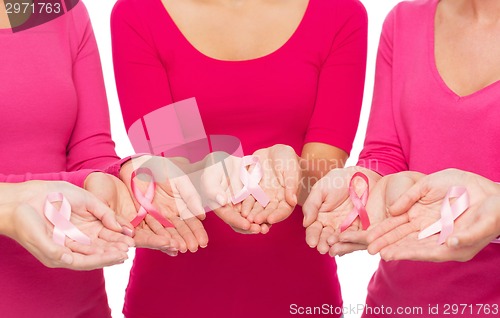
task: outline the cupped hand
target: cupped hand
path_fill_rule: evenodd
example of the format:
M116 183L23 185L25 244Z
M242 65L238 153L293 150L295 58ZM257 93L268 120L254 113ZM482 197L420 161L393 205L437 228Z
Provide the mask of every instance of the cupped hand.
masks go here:
M292 147L279 144L271 147L258 150L253 155L258 158L263 172L262 180L259 184L269 199L269 203L264 207L251 195L243 201L241 213L245 217L251 222L257 224L267 224L271 225L281 222L289 217L298 203L297 197L302 175L299 158Z
M137 158L132 159L122 166L120 173L120 178L127 187L130 193L133 193L131 182L133 172L140 168L145 168L150 170L156 184L154 196L152 203L165 218L175 226L166 228L172 238L179 242L179 250L182 252L188 250L195 253L199 247L206 247L208 243L208 236L201 221L205 216L200 195L185 172L175 164L174 160L156 156L142 156ZM137 187L144 194L152 180L139 174L134 180ZM159 229L158 224L152 225L155 222L148 216L148 224L150 228L153 226ZM134 197L134 202L137 209L140 205Z
M253 234L264 233L270 228L266 225L261 225L250 222L247 218L242 216L242 203L233 204L232 199L243 187L240 177L240 171L242 163L242 158L230 155L224 152L214 152L205 157L203 172L201 176L201 187L204 200L209 208L222 220L230 226L235 231L242 234Z
M129 222L135 218L138 214L136 206L129 191L123 182L117 178L111 175L102 173L92 173L87 178L85 182L85 188L110 207L117 215L117 219L122 225L126 234L133 237L136 247L141 248L157 249L172 256L176 256L179 249L181 249L181 243L184 243L184 252L186 251L185 242L175 230L170 232L166 229L154 218L148 215L135 229Z
M368 169L357 167L335 169L331 171L314 185L309 196L303 206L304 218L303 224L306 229L306 242L312 248L316 248L321 254L325 254L329 252L331 256L346 254L357 250L366 248L366 244L362 243L360 238L351 242L345 238L342 242L340 239L340 226L352 211L354 206L349 196L349 185L353 175L357 172L363 172L368 178L371 190L380 178L378 174ZM356 193L360 196L362 192L366 190L366 184L357 178L352 182ZM345 231L345 233L361 231L362 227L358 217Z
M393 216L369 233L369 252L373 254L379 252L382 258L386 260L420 260L437 262L454 260L459 261L469 260L498 235L498 216L493 204L499 200L494 197L500 192L498 185L478 175L453 169L449 169L421 178L397 200L389 207L389 213ZM438 234L419 240L418 233L441 218L440 210L449 189L454 186L464 186L467 190L470 198L469 207L454 223L454 232L443 245L438 244Z
M46 266L53 268L64 268L76 270L91 270L122 263L127 259L128 248L134 245L133 239L122 234L122 226L118 223L112 210L89 192L65 182L53 182L31 181L23 184L24 191L20 195L23 203L15 207L12 217L13 231L6 234L14 239ZM66 238L64 247L57 244L52 240L54 225L44 216L44 208L48 195L55 192L62 193L71 205L71 212L70 222L91 239L91 245L85 245Z

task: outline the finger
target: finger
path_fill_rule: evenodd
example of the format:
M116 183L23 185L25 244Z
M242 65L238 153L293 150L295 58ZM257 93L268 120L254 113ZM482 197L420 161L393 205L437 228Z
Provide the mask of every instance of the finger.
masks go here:
M77 253L72 253L73 261L71 265L63 266L66 268L76 270L92 270L114 265L123 263L124 261L128 259L128 255L125 253L116 251L114 252L108 252L103 254L99 254L85 255Z
M129 237L133 238L135 235L135 229L131 223L126 220L126 218L120 215L116 215L117 222L122 226L122 230L121 233ZM130 246L133 247L133 245Z
M171 240L163 236L156 235L150 231L142 229L137 229L135 237L134 236L136 247L138 248L161 249L166 249L171 247Z
M366 250L366 246L368 246L368 241L367 237L368 235L367 231L356 231L349 230L342 232L339 236L339 241L342 243L352 243L362 245L364 245Z
M367 245L362 244L348 243L337 243L332 246L329 251L329 255L332 257L339 256L343 256L350 253L360 250L365 250L367 246Z
M31 232L32 238L29 242L21 244L31 253L46 266L52 268L70 266L74 260L72 255L72 251L68 248L55 244L46 231L38 230Z
M187 252L188 248L187 244L183 238L178 232L175 228L166 228L167 231L171 236L174 241L178 242L178 248L181 253L183 253Z
M426 182L427 178L424 178L417 182L397 199L389 208L389 213L393 216L397 216L407 212L411 207L429 192L428 182Z
M286 165L280 165L286 168L282 170L283 181L285 188L285 200L290 206L295 207L298 202L297 195L299 188L300 184L300 180L301 170L300 165L297 159L297 155L293 149L289 149L289 154L284 158L289 158L293 160L286 160Z
M192 252L196 252L198 248L198 243L195 236L184 220L177 216L172 214L168 207L162 205L160 208L162 215L171 215L168 219L174 226L174 228L167 228L167 231L171 234L173 239L179 241L180 245L180 250L184 253L188 249Z
M386 188L385 201L388 207L392 205L417 182L407 173L404 174L398 174L389 178Z
M328 226L323 228L320 237L317 247L318 252L321 254L325 254L329 252L330 247L327 241L327 240L330 236L334 234L335 230L331 227Z
M88 192L85 192L85 206L87 211L88 211L103 223L102 224L111 230L118 232L122 232L122 226L118 222L115 217L115 212L105 204L96 198L95 196Z
M262 229L260 225L258 224L251 224L251 226L249 230L250 233L253 234L258 234L262 232Z
M207 247L208 241L208 235L202 223L199 219L195 218L191 218L191 219L186 220L186 223L194 235L196 239L199 246L203 248Z
M312 248L316 248L319 242L320 237L323 226L319 221L317 221L312 224L306 228L306 243Z
M172 257L176 257L178 255L178 251L172 250L166 249L168 250L162 250L162 252Z
M289 205L286 201L280 201L276 210L271 213L270 215L266 217L268 223L271 224L275 224L283 221L289 217L293 212L294 210L294 206Z
M411 234L415 232L411 224L407 223L397 227L391 231L385 234L371 243L368 248L369 253L373 255L380 251L385 247L395 243Z
M491 217L486 216L482 217L477 217L471 225L462 230L456 231L447 239L447 246L455 249L465 247L478 246L486 246L487 244L498 236L497 224L495 219L492 215Z
M261 225L261 234L265 234L269 233L270 229L272 225L264 223L264 224Z
M409 222L409 218L408 214L404 214L396 217L391 217L372 227L367 230L367 243L371 244L372 242L393 230L399 226Z
M144 221L145 223L145 228L141 230L137 229L137 235L133 238L137 241L139 239L144 238L143 242L148 245L141 247L159 248L157 249L175 248L180 249L182 248L181 243L182 239L174 229L170 230L166 229L153 217L147 214ZM173 236L172 232L175 232L177 236ZM137 237L140 233L142 237Z
M233 230L238 233L247 235L252 234L258 234L262 232L262 229L260 225L256 224L251 224L249 230L242 230L238 228L234 228L233 226Z
M226 194L228 191L229 182L228 184L228 178L225 174L221 163L213 164L210 160L208 167L205 168L201 177L201 186L203 190L205 196L208 202L209 207L214 210L223 206L229 203L229 199Z
M134 239L130 237L123 235L123 234L112 231L106 228L103 228L99 233L99 238L100 238L105 241L110 242L117 243L113 246L119 247L122 251L127 252L129 247L135 245Z
M241 215L246 218L249 216L256 202L256 200L252 197L254 196L249 196L242 202L241 207Z
M337 243L340 242L339 235L336 233L334 233L334 234L327 238L327 242L329 246L332 246Z
M381 258L387 261L398 260L430 261L440 261L444 260L444 256L446 253L446 247L437 243L438 239L438 235L435 235L422 240L418 240L418 234L414 233L394 244L389 245L380 250L380 254Z
M193 185L188 176L182 176L174 179L175 188L174 186L174 194L176 205L180 207L179 211L184 211L185 215L180 215L184 219L190 218L187 216L191 214L191 217L197 217L201 219L205 219L205 211L202 202L201 197ZM178 194L179 196L175 195Z
M260 203L256 202L255 202L253 207L248 216L247 217L248 221L258 224L261 224L267 221L267 217L274 209L277 205L276 202L270 201L266 207L265 209Z
M67 247L72 251L78 253L85 255L100 254L104 253L105 251L105 246L102 244L98 243L98 239L93 238L91 245L87 245L79 243L70 239L66 238L65 245Z
M234 228L238 228L244 231L250 230L251 223L239 213L235 210L234 206L229 204L214 210L215 214L227 224Z
M323 182L319 181L312 188L312 189L303 206L304 219L303 220L303 226L307 228L314 222L317 220L319 213L320 209L328 194L328 191L321 186Z

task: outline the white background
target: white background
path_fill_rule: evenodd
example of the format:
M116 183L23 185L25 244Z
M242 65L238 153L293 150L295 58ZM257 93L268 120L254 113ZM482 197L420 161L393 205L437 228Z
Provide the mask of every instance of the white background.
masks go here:
M90 14L100 50L109 102L111 117L113 139L117 146L116 150L121 157L132 154L132 148L129 143L123 124L115 86L111 52L111 45L109 21L111 10L116 0L84 0ZM369 46L368 63L364 101L360 124L349 164L354 164L361 150L365 134L372 94L376 52L382 23L385 17L392 7L402 0L361 0L367 9L369 16ZM366 296L366 287L377 266L379 260L378 256L371 256L364 252L357 252L337 259L338 267L338 274L340 279L345 306L363 304ZM113 317L123 317L121 311L130 268L134 253L130 252L130 258L125 264L105 269L106 282L109 300L113 313ZM346 318L360 317L358 314L346 314Z

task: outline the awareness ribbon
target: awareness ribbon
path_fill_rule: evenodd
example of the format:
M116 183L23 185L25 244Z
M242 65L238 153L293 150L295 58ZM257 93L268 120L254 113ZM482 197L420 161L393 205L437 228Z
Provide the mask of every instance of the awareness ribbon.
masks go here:
M155 180L153 174L151 170L147 168L139 168L132 173L131 180L131 188L134 196L140 205L139 209L138 214L130 223L136 228L146 216L149 212L155 219L165 227L174 227L172 223L162 216L160 212L153 206L152 202L155 194L156 186ZM151 182L149 183L146 191L144 194L139 190L134 181L135 177L140 174L144 174L147 175L151 178Z
M440 232L438 240L438 244L443 244L452 233L454 226L454 221L469 208L469 195L467 191L464 187L451 187L445 196L444 201L441 207L441 219L437 221L420 232L417 239L423 239ZM500 239L492 240L492 243L500 243ZM457 200L452 204L450 204L450 199L454 199L453 198Z
M89 237L78 229L75 225L70 222L71 212L71 206L67 199L60 193L55 192L48 195L44 206L44 215L54 226L53 235L53 239L56 244L63 246L65 246L65 242L66 236L75 241L81 244L90 245L91 241ZM61 202L61 206L58 211L52 203Z
M366 205L368 200L369 188L369 182L368 177L364 174L360 172L356 172L352 177L350 181L349 188L349 196L354 206L353 210L349 214L343 222L340 227L341 232L345 231L353 222L359 216L362 226L362 230L367 230L370 225L368 214L366 210ZM356 193L353 184L353 182L356 177L360 177L364 180L366 184L366 188L360 198Z
M242 158L242 162L240 170L240 179L243 183L243 187L240 191L232 200L233 204L236 204L241 202L251 195L260 203L262 207L266 207L270 201L270 199L259 185L259 183L263 176L263 170L258 158L259 157L253 156L246 156ZM254 165L254 167L250 173L248 172L247 167Z

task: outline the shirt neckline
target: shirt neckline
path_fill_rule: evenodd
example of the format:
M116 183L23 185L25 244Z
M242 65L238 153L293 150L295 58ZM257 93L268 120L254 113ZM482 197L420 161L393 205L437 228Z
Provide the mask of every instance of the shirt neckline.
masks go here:
M476 91L466 95L460 95L456 92L445 82L438 69L437 64L435 52L435 25L437 10L440 0L432 0L432 9L429 16L429 44L430 45L429 52L429 56L431 68L431 71L441 87L443 89L449 94L453 96L457 101L472 98L482 94L486 92L500 84L500 79Z
M240 60L228 60L220 59L206 55L194 46L182 32L173 19L170 15L168 11L163 4L161 0L157 0L157 1L163 10L165 15L168 20L174 27L175 31L184 44L185 44L193 51L198 55L206 59L222 63L246 63L258 61L270 58L279 54L292 44L302 31L310 13L312 11L311 7L314 0L309 0L304 13L301 20L296 28L289 38L279 47L273 51L262 56L248 59Z

